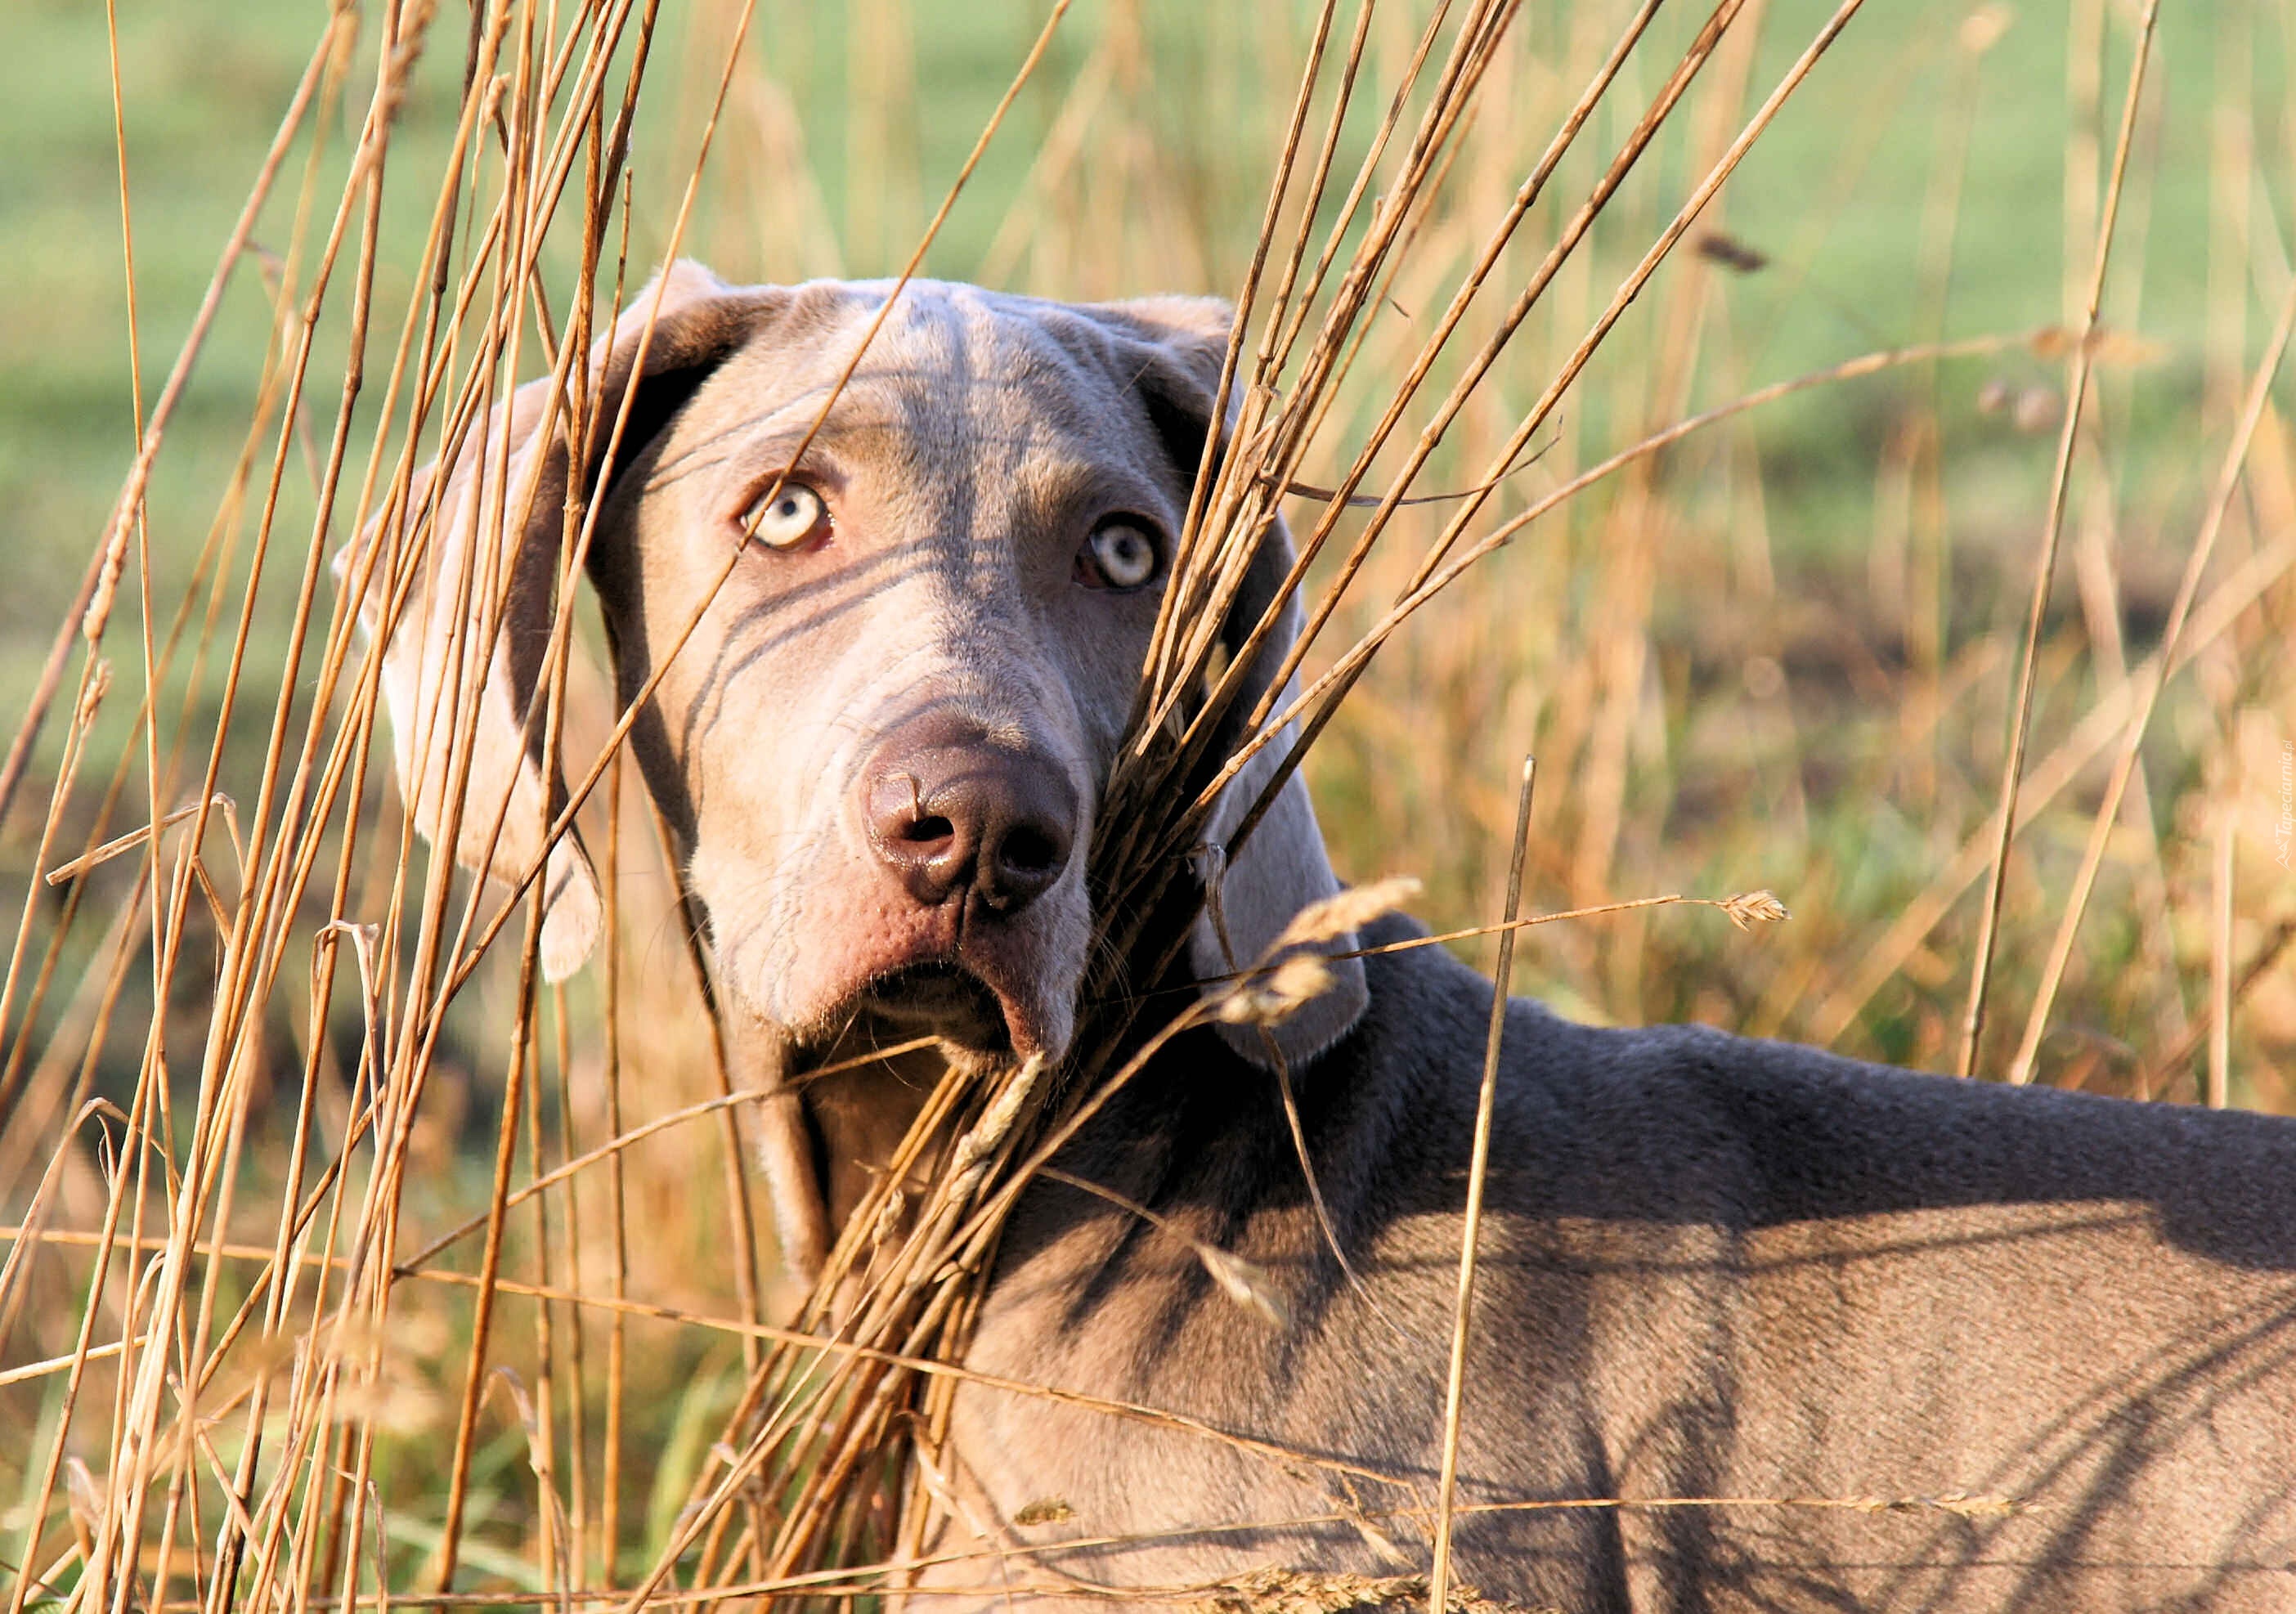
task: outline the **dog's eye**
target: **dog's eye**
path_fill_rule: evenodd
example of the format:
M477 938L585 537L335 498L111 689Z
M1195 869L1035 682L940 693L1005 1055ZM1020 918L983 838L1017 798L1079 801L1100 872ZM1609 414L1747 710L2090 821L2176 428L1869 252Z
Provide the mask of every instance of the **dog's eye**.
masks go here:
M786 480L743 510L738 519L741 528L758 541L780 551L797 547L826 533L832 522L826 504L815 489L800 481Z
M1128 520L1116 520L1103 523L1092 533L1077 555L1076 580L1085 586L1125 591L1139 588L1153 579L1160 569L1161 558L1158 542L1148 531Z

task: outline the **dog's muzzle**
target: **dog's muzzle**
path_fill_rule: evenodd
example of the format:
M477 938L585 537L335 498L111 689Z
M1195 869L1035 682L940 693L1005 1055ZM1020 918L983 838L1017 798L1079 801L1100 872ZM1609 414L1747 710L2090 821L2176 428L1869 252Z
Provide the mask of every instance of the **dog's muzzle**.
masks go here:
M1068 770L1052 755L962 713L944 709L907 721L882 737L860 771L855 806L886 899L909 916L901 926L911 940L883 962L854 1005L858 1012L914 1035L922 1029L975 1048L1037 1045L1041 1031L1046 918L1038 904L1068 874L1082 835L1083 805Z

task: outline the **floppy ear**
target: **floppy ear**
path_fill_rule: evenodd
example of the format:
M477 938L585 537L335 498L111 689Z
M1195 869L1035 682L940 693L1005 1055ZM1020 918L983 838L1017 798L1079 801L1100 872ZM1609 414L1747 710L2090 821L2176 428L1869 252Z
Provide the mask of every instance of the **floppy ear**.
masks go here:
M540 856L545 823L563 807L566 792L557 758L544 758L538 684L554 611L573 438L579 427L549 408L551 380L522 385L446 463L428 466L414 479L404 509L372 524L334 558L338 582L352 585L378 539L385 545L368 573L358 608L368 634L385 633L381 690L391 724L397 778L420 833L435 843L448 818L452 739L472 677L482 678L455 853L463 866L515 881ZM755 325L771 289L733 291L700 266L682 260L641 291L587 357L594 423L585 445L581 473L594 499L604 497L615 468L603 463L616 420L634 383L639 387L614 460L628 463ZM588 957L601 922L601 898L590 860L570 831L549 852L540 960L547 980L565 979ZM386 627L395 584L413 569L402 609ZM659 315L638 375L640 340L655 308L657 283L661 285ZM434 520L422 520L439 477ZM401 545L410 540L419 551L400 561ZM492 643L480 642L484 625L495 625Z
M1228 843L1294 743L1296 726L1288 725L1256 753L1223 791L1205 826L1205 846L1218 850L1200 862L1208 901L1190 936L1189 962L1199 979L1212 979L1257 963L1298 911L1340 890L1304 780L1295 769L1241 848ZM1193 477L1205 440L1234 312L1223 300L1201 298L1160 298L1106 306L1108 313L1160 333L1166 362L1141 370L1136 383L1185 477ZM1231 710L1239 717L1255 706L1297 637L1305 618L1297 596L1282 591L1295 555L1288 530L1279 515L1267 528L1222 627L1222 639L1234 656L1258 624L1272 616L1274 624ZM1240 1055L1263 1068L1301 1065L1321 1054L1352 1028L1369 1002L1362 962L1349 957L1332 961L1330 987L1274 1026L1218 1024L1218 1029ZM1313 952L1351 953L1360 943L1349 931L1316 945ZM1216 756L1230 755L1242 737L1239 730L1213 747ZM1296 676L1274 707L1278 709L1298 692ZM1236 402L1232 399L1222 435L1233 425Z

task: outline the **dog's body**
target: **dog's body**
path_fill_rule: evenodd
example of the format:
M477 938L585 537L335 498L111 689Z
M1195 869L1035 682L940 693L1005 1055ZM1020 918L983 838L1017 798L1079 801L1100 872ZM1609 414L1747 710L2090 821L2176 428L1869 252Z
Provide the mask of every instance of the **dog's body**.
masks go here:
M1909 1075L1695 1028L1590 1030L1518 1000L1507 1020L1476 1297L1459 1493L1464 1502L1733 1499L1727 1505L1467 1512L1458 1521L1459 1576L1492 1599L1569 1610L2287 1610L2296 1599L2296 1123ZM955 1430L984 1524L1052 1498L1074 1517L1010 1535L1028 1543L1146 1533L1143 1544L1050 1557L1076 1574L1118 1584L1191 1584L1270 1562L1393 1575L1398 1569L1343 1517L1354 1510L1423 1568L1427 1520L1389 1516L1432 1495L1464 1186L1490 987L1435 948L1373 960L1368 1011L1354 1033L1298 1079L1320 1188L1365 1289L1354 1290L1322 1240L1274 1085L1206 1033L1167 1053L1059 1162L1267 1269L1290 1305L1287 1330L1258 1324L1213 1287L1185 1247L1099 1199L1049 1183L1022 1200L970 1358L982 1371L1177 1411L1226 1430L1395 1475L1402 1487L1279 1462L1218 1442L973 1387L960 1392ZM1250 1520L1259 1532L1188 1534ZM941 1574L979 1585L970 1561Z
M464 862L514 876L547 856L546 971L578 965L599 917L580 846L537 834L560 791L534 720L569 479L594 483L602 515L590 556L625 699L646 698L632 744L682 859L729 1049L761 1104L762 1154L785 1255L805 1268L914 1114L925 1070L882 1066L802 1085L809 1063L922 1028L957 1050L1058 1056L1070 1036L1090 919L1083 859L1194 464L1212 424L1226 311L1182 299L1078 309L920 282L905 290L827 413L832 386L885 305L885 286L731 289L684 265L599 344L592 375L604 421L627 414L619 455L602 428L574 455L532 387L408 501L437 534L393 618L371 542L345 562L382 642L401 780L426 835L447 832L451 737L472 757L455 848ZM1595 1032L1518 1003L1506 1028L1463 1430L1459 1576L1491 1598L1568 1608L2296 1608L2296 1124L1923 1078L1693 1028ZM1177 1587L1268 1565L1380 1574L1424 1564L1471 1133L1491 987L1433 948L1332 963L1332 989L1282 1025L1187 1032L1128 1086L1057 1162L1116 1199L1042 1180L1021 1200L972 1339L972 1369L1185 1414L1188 1429L969 1383L958 1393L927 1607L998 1601L980 1586L1066 1573L1112 1588ZM1197 926L1195 974L1259 955L1293 911L1336 888L1296 779L1225 867L1220 933ZM1180 1234L1260 1266L1289 1316L1273 1327L1219 1292ZM1291 1075L1342 1265L1321 1224L1279 1099L1278 1064ZM503 627L491 645L461 625L455 577L494 581ZM1209 838L1227 835L1267 775L1247 768L1214 812ZM1279 525L1251 568L1272 610L1290 551ZM450 698L456 664L486 674L474 699Z

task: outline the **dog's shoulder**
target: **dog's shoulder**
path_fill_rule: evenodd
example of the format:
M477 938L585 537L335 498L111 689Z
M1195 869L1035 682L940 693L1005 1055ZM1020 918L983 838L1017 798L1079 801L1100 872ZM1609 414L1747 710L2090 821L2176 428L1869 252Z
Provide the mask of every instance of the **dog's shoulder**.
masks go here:
M1751 1228L1826 1218L1989 1205L2116 1202L2144 1205L2170 1240L2223 1261L2283 1266L2296 1218L2296 1119L1923 1074L1693 1024L1614 1028L1578 1024L1520 997L1507 1007L1492 1155L1510 1183L1505 1199L1520 1211L1569 1205ZM1316 1071L1316 1081L1384 1094L1385 1107L1416 1118L1398 1139L1404 1150L1460 1156L1481 1075L1492 992L1488 980L1435 946L1411 946L1369 958L1370 1006L1356 1033ZM1368 946L1390 946L1424 935L1408 921L1390 918L1365 930Z

